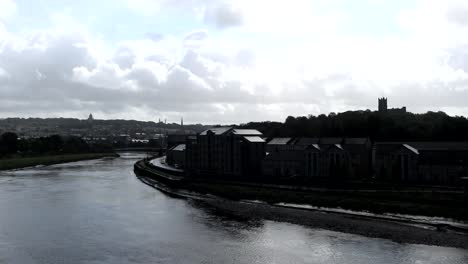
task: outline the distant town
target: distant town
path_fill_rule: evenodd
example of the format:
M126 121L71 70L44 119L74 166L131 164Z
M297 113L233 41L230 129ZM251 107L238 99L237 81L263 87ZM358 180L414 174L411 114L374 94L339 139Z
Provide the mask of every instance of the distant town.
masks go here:
M19 139L25 139L45 137L53 135L59 135L63 137L77 137L82 139L89 144L110 144L116 147L136 147L140 146L165 147L168 135L176 135L193 134L201 131L208 127L199 124L191 125L184 125L182 119L180 124L172 123L167 123L167 121L149 122L130 120L103 120L95 119L91 113L87 119L59 118L49 118L45 119L37 118L12 118L0 119L0 134L7 132L12 132L18 135Z

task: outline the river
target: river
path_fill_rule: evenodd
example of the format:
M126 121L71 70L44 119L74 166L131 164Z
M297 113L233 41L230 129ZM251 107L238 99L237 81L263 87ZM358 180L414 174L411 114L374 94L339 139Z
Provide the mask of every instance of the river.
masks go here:
M46 264L65 263L86 263L90 264L107 263L269 263L431 263L468 263L468 251L464 249L400 243L378 238L370 238L362 236L249 217L239 219L214 209L198 201L172 198L142 183L133 173L133 163L143 156L139 154L123 153L121 157L71 163L24 170L0 172L0 263L42 263Z

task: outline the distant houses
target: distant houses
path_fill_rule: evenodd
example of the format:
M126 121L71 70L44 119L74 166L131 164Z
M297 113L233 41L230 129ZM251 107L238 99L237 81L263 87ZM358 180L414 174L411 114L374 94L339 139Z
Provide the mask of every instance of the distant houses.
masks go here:
M239 129L231 127L216 127L204 131L196 135L185 136L184 140L178 138L177 142L167 152L167 163L180 169L184 168L191 177L200 177L223 178L240 180L293 181L298 178L302 182L322 182L339 183L364 181L369 182L455 186L461 184L461 177L468 175L468 142L373 142L368 138L325 137L321 138L293 137L265 138L261 132L251 129Z

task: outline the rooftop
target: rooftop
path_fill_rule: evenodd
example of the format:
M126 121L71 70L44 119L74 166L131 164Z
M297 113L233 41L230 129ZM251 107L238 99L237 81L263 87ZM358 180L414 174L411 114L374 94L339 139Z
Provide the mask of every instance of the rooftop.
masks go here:
M367 138L345 138L344 140L344 144L354 144L358 145L365 144L370 140Z
M325 138L320 138L319 144L330 145L341 144L343 142L343 138L335 137L323 137Z
M255 143L262 143L266 141L260 137L256 136L244 136L243 138L250 142Z
M233 132L235 135L254 136L259 136L263 135L260 131L253 129L234 129Z
M464 141L456 142L435 142L428 141L424 142L376 142L375 145L378 149L393 149L404 144L410 146L415 149L419 151L447 151L449 150L468 151L468 142Z
M272 145L285 145L289 143L292 139L293 138L274 138L270 140L267 144Z
M201 135L207 135L208 131L210 131L216 135L221 135L232 129L232 127L216 127L205 130L199 134Z
M293 144L295 145L302 146L308 146L314 144L318 144L319 140L318 138L297 138L294 142Z
M186 144L180 144L175 146L171 149L169 150L173 151L185 151L186 147Z
M407 144L403 144L403 148L404 147L414 153L418 155L419 155L419 154L418 150Z

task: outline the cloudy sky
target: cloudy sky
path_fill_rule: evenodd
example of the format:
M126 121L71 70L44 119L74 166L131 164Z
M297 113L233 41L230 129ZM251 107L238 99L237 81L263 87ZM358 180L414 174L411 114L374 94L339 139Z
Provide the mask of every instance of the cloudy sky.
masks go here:
M388 96L390 108L406 105L411 112L444 111L453 115L468 115L468 1L430 0L230 0L0 0L0 117L85 117L91 112L99 119L117 118L147 120L165 119L176 122L183 116L186 123L235 123L264 120L283 120L289 115L305 115L363 109L376 109L378 96Z

